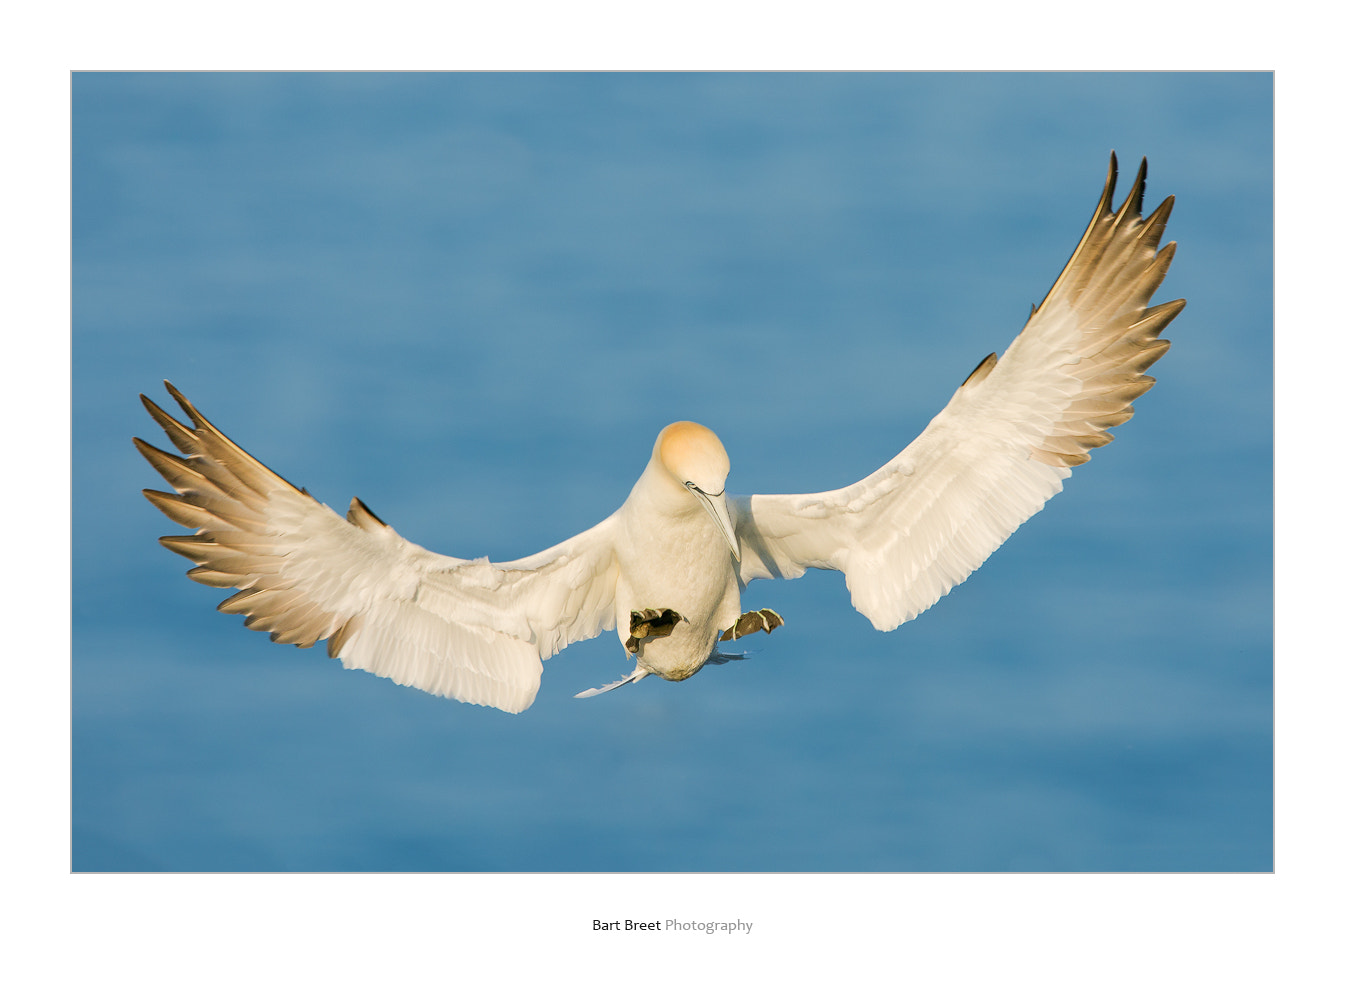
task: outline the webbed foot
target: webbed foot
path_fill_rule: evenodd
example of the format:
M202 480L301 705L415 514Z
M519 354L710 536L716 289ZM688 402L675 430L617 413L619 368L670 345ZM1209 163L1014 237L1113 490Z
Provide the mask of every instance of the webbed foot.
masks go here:
M632 611L630 619L630 633L624 645L629 654L635 654L638 650L640 641L647 638L656 638L669 636L677 623L688 619L671 609L654 609L650 608L639 611Z
M783 619L772 609L767 608L757 611L746 612L739 616L734 625L723 631L720 637L720 641L731 641L758 631L764 631L768 634L783 624Z

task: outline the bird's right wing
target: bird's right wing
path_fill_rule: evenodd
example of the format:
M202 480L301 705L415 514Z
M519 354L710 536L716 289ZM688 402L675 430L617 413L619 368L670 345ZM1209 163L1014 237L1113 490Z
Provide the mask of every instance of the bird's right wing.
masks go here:
M163 545L199 564L187 575L206 585L238 589L218 610L246 615L245 626L270 633L273 641L306 647L326 638L328 653L344 663L438 695L518 713L532 703L541 679L542 661L569 644L614 627L616 568L611 519L535 556L508 563L459 559L434 553L404 539L355 498L345 519L247 454L204 418L176 389L167 387L193 425L185 425L142 396L146 407L184 457L166 453L136 438L137 447L177 492L144 491L147 498L177 524L198 529L193 535L161 537Z
M1025 520L1061 489L1062 480L1096 448L1112 440L1107 430L1131 418L1131 403L1155 382L1143 372L1166 352L1169 343L1157 336L1182 309L1184 300L1148 306L1174 255L1175 243L1157 250L1174 199L1168 197L1146 220L1142 215L1145 163L1119 213L1111 210L1118 167L1113 154L1104 192L1085 234L1058 280L1001 359L989 355L913 443L871 476L843 489L818 494L741 496L730 503L742 554L740 579L799 577L809 567L844 571L854 606L880 629L889 630L923 612L976 569Z

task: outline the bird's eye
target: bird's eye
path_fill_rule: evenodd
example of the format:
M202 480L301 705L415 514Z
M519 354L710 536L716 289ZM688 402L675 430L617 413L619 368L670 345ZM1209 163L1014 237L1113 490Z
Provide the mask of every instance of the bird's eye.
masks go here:
M690 481L686 481L684 484L686 488L694 492L700 492L702 491L694 482Z

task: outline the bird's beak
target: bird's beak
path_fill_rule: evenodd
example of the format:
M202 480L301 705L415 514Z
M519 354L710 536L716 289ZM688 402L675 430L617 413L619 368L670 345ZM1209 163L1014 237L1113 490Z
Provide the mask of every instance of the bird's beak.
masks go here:
M726 493L722 491L716 495L711 495L698 488L690 489L711 516L720 532L724 537L735 560L741 562L740 550L728 510Z

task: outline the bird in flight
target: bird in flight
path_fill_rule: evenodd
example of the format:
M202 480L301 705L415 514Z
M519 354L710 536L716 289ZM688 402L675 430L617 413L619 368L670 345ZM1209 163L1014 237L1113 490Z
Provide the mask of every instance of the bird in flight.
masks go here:
M781 626L783 618L771 609L743 612L740 593L754 579L799 577L809 568L843 571L854 607L885 632L919 615L972 573L1017 527L1040 508L1133 411L1131 404L1155 382L1144 373L1170 346L1159 334L1185 306L1183 299L1148 306L1175 254L1175 243L1158 248L1174 199L1168 197L1146 219L1141 212L1147 162L1118 211L1112 211L1118 165L1113 152L1103 194L1079 244L1054 285L1001 358L987 355L913 443L868 477L837 491L736 496L727 492L730 458L718 437L706 426L682 420L660 431L645 469L621 507L596 526L540 553L516 561L465 560L431 552L401 537L356 497L344 518L260 463L218 430L171 383L164 383L189 422L183 423L142 395L142 402L182 456L133 440L175 492L143 492L170 519L197 532L159 540L196 564L187 575L204 584L236 591L217 607L278 642L307 647L326 639L328 654L346 664L434 694L517 713L533 704L545 660L574 642L617 628L634 672L612 684L576 695L588 697L653 674L677 682L726 657L717 644Z

